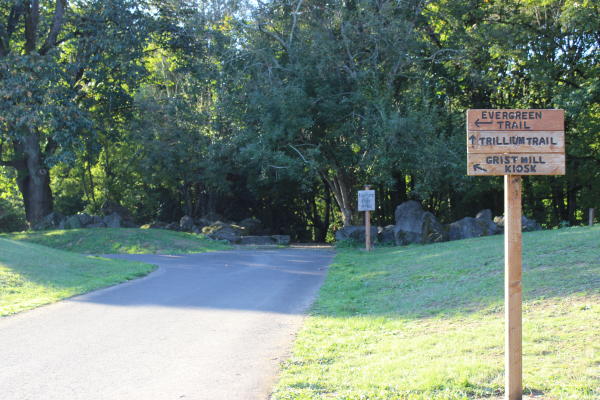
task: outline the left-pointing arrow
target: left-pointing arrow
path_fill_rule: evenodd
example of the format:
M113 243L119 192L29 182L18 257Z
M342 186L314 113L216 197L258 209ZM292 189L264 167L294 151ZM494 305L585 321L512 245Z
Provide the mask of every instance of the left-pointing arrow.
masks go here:
M481 119L477 118L476 122L475 120L475 125L478 127L480 127L480 125L486 125L491 124L494 122L492 121L488 121L484 122L479 120Z
M479 171L487 172L487 170L481 167L480 164L475 164L473 165L474 171L481 170Z

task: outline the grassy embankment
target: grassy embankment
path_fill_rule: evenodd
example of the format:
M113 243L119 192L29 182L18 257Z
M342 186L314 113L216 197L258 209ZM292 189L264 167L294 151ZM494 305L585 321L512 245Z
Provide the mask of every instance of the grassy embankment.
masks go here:
M161 230L119 229L93 229L35 232L29 232L0 235L0 317L36 307L99 288L109 286L145 275L156 268L152 265L121 260L115 260L75 253L101 254L118 253L188 253L227 249L228 245L203 238L197 235Z
M208 239L201 235L157 229L115 228L93 228L91 229L57 230L47 231L37 231L9 234L0 236L13 240L30 242L58 249L87 254L176 254L195 253L227 249L231 247L221 242Z
M292 356L286 363L272 399L349 399L381 400L386 399L500 399L503 392L504 351L503 292L503 237L496 236L424 246L378 249L369 254L359 250L343 249L339 251L311 314L297 339ZM536 399L600 400L600 227L590 228L573 228L524 234L524 344L524 378L525 394Z

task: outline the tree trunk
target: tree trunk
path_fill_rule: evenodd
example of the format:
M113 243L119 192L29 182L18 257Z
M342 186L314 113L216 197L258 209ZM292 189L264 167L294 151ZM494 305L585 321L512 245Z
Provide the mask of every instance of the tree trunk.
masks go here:
M27 221L32 225L38 222L47 215L51 213L53 209L53 199L50 184L50 177L48 168L44 165L44 160L37 135L31 133L23 136L23 140L15 144L15 153L22 155L22 161L17 168L17 183L20 191L23 197Z
M322 176L328 184L341 212L343 225L344 227L351 226L353 205L352 198L350 193L351 185L349 177L342 172L337 171L334 176L330 178L323 173Z

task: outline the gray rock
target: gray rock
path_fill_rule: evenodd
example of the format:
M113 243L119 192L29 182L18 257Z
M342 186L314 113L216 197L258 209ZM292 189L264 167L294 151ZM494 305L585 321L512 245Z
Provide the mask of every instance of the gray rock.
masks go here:
M240 221L238 225L244 228L248 234L249 235L258 235L263 234L265 233L263 224L262 223L259 219L253 217L251 218L247 218Z
M484 223L486 226L484 230L490 234L488 235L493 235L502 232L502 230L492 219L492 213L490 209L486 209L478 212L475 218L483 225Z
M105 216L103 219L104 224L109 228L120 228L122 219L120 215L116 213L112 213L112 214Z
M211 238L217 240L226 240L232 243L240 243L241 237L245 233L243 228L239 226L218 221L213 224L202 228L202 232Z
M64 216L56 212L52 212L43 218L38 222L32 226L32 230L40 230L57 229L55 228L64 229L59 227L62 221L64 224Z
M446 230L442 224L438 221L432 213L424 211L419 203L415 201L408 201L399 205L395 211L395 218L396 224L394 227L394 236L396 245L405 245L415 243L423 244L441 242L448 240L448 235Z
M495 223L483 219L468 217L462 219L449 224L449 240L457 240L476 237L487 236L498 233L498 229Z
M80 213L76 215L82 227L85 227L90 224L93 223L93 217L90 215L86 213Z
M532 219L528 219L527 217L523 216L522 217L522 231L526 232L542 230L542 228L540 224L536 221Z
M276 240L271 236L263 236L252 235L248 236L241 236L239 242L237 243L244 245L274 245L276 244Z
M275 240L276 244L281 245L289 245L291 240L291 237L288 235L272 235L271 237Z
M395 244L394 227L394 225L388 225L388 226L380 228L378 228L378 238L379 242L384 243L391 244Z
M476 214L475 218L484 220L488 220L492 221L492 211L489 209L485 209L480 211Z
M366 239L365 237L366 231L364 226L349 226L339 229L335 234L336 241L352 240L358 243L365 243ZM371 243L374 243L377 238L377 228L371 225Z
M76 215L72 215L74 216L67 217L64 224L64 229L78 229L82 227L82 225L78 216Z
M179 224L180 230L186 232L192 232L194 226L194 222L192 218L192 217L185 215L180 219Z
M522 225L522 231L526 232L531 231L536 231L542 229L541 225L536 221L523 216L521 221ZM497 216L493 219L500 231L504 231L504 216Z
M166 229L167 225L169 225L169 224L165 222L155 221L147 225L147 228L150 229Z
M178 222L173 222L165 225L163 229L178 231L179 231L180 227Z
M106 216L114 214L118 214L122 220L133 220L130 212L128 209L113 201L107 201L102 204L101 209L102 214Z
M86 226L86 228L106 228L106 224L103 222L99 222L97 223L92 223Z

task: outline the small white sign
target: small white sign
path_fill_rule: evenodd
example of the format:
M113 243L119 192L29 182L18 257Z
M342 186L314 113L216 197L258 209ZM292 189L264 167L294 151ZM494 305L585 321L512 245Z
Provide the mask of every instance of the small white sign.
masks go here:
M358 192L358 211L371 211L375 210L375 190L362 190Z

